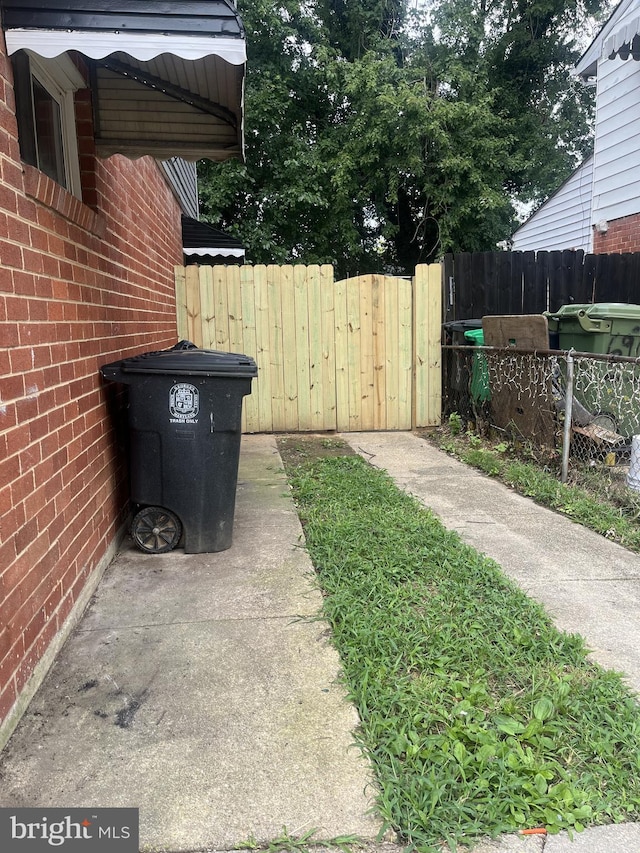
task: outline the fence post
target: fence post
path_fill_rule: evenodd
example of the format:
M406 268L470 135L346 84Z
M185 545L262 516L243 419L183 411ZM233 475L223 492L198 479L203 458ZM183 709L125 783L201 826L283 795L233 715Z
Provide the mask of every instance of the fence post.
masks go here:
M573 350L570 350L566 356L567 369L565 402L564 417L563 442L562 467L561 474L561 482L566 484L568 473L572 420L573 398L574 372L574 367Z

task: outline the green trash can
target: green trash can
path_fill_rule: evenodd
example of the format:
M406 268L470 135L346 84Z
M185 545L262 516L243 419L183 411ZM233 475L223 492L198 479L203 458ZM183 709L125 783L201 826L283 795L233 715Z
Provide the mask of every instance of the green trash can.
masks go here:
M566 304L556 312L544 312L548 320L550 333L558 333L559 349L566 350L573 349L582 352L640 357L640 305L621 303Z
M624 303L596 303L586 304L563 305L557 312L544 312L548 319L550 333L558 335L559 349L604 355L640 357L640 305ZM587 376L582 369L577 372L574 393L579 402L596 418L602 422L605 417L607 426L627 439L640 432L640 414L633 405L634 393L633 376L628 366L605 361L597 362L593 361Z
M486 356L482 353L475 353L473 357L471 380L471 384L470 388L472 400L477 403L481 403L490 399L488 368ZM471 345L479 347L484 345L484 332L482 328L479 329L469 329L463 333L465 338Z

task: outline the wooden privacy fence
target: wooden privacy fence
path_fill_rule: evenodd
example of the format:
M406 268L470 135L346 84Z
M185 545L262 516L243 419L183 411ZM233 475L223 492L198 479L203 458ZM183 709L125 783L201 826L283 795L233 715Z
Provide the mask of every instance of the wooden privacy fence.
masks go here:
M444 257L445 320L480 318L486 315L529 314L558 310L563 304L602 302L637 302L640 278L640 253L586 255L583 251L564 250L560 251L535 251L458 253Z
M243 431L253 432L401 430L441 423L441 268L438 264L418 266L412 279L373 274L335 282L332 266L198 266L176 267L177 322L179 336L205 348L249 354L257 361L258 373L251 396L244 399Z

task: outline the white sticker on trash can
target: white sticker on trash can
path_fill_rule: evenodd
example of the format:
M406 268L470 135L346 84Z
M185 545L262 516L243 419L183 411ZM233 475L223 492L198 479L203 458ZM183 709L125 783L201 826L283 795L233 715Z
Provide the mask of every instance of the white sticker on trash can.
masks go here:
M169 396L169 410L171 417L169 422L176 423L197 423L197 418L199 411L199 392L197 388L191 384L187 383L177 383L171 388Z

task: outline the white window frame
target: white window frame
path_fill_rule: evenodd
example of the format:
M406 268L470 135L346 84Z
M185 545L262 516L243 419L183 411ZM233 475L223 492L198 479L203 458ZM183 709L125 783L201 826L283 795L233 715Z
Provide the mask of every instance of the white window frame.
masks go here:
M77 89L87 87L82 76L66 53L52 59L43 59L34 55L29 52L31 78L35 78L60 107L62 142L62 153L65 175L66 189L76 197L81 198L82 194L75 115L74 94ZM33 96L32 85L30 80L31 102L33 109Z

